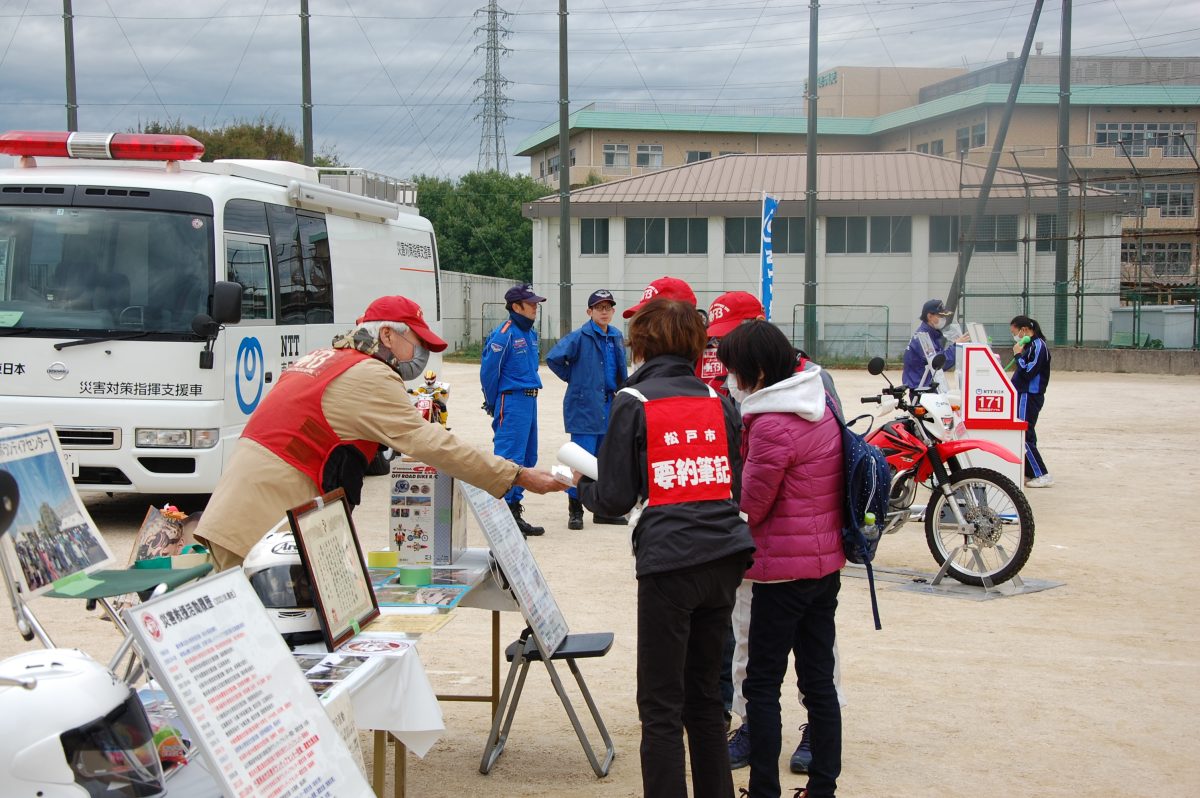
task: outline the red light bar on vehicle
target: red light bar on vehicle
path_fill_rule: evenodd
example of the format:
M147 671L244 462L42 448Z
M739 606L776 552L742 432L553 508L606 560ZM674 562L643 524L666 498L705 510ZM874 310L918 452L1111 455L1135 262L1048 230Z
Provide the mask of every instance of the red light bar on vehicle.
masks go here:
M0 135L0 153L17 156L30 156L159 161L197 160L204 154L204 145L191 136L173 134L102 133L47 131L10 131Z

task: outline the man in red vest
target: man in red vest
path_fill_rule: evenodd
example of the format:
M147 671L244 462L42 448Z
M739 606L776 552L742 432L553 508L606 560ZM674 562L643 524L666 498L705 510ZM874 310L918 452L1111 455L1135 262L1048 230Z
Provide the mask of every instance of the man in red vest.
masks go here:
M406 392L405 380L420 377L431 350L441 352L448 345L429 328L417 303L402 296L386 296L371 302L355 329L335 339L331 347L314 350L288 367L251 417L203 515L195 535L209 543L219 570L240 564L254 544L284 516L286 510L334 488L343 487L352 505L359 503L365 469L381 443L500 497L515 485L541 494L566 488L547 472L526 468L466 444L440 425L426 423Z

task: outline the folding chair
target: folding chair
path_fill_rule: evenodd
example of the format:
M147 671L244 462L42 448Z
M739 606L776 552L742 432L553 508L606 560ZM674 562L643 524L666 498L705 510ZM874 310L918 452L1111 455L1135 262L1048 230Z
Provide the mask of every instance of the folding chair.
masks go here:
M611 650L614 637L612 633L568 634L548 660L544 658L540 645L527 626L518 639L506 648L505 656L512 664L494 718L480 766L480 773L488 774L505 747L531 662L543 662L592 768L599 778L606 776L615 756L614 745L587 686L576 663L577 659L603 657ZM566 660L605 745L606 754L602 763L597 757L553 664L554 660Z

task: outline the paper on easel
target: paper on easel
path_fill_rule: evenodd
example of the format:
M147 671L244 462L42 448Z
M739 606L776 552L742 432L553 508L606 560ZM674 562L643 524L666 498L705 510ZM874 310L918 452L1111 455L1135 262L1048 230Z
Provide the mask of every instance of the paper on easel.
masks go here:
M569 442L560 447L556 457L560 462L594 480L598 479L598 464L596 456L591 454L574 442Z

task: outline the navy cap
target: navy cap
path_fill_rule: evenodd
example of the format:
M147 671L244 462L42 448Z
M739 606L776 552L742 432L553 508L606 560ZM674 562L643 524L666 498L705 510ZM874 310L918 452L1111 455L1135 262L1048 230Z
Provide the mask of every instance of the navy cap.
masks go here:
M615 300L611 292L606 289L600 289L595 291L589 296L587 305L589 309L602 302L610 302L616 305Z
M952 313L946 309L943 301L939 299L930 299L923 305L920 318L923 322L929 314L933 314L950 317Z
M509 288L504 295L505 302L510 305L517 302L532 302L539 303L545 301L545 297L537 295L527 283Z

